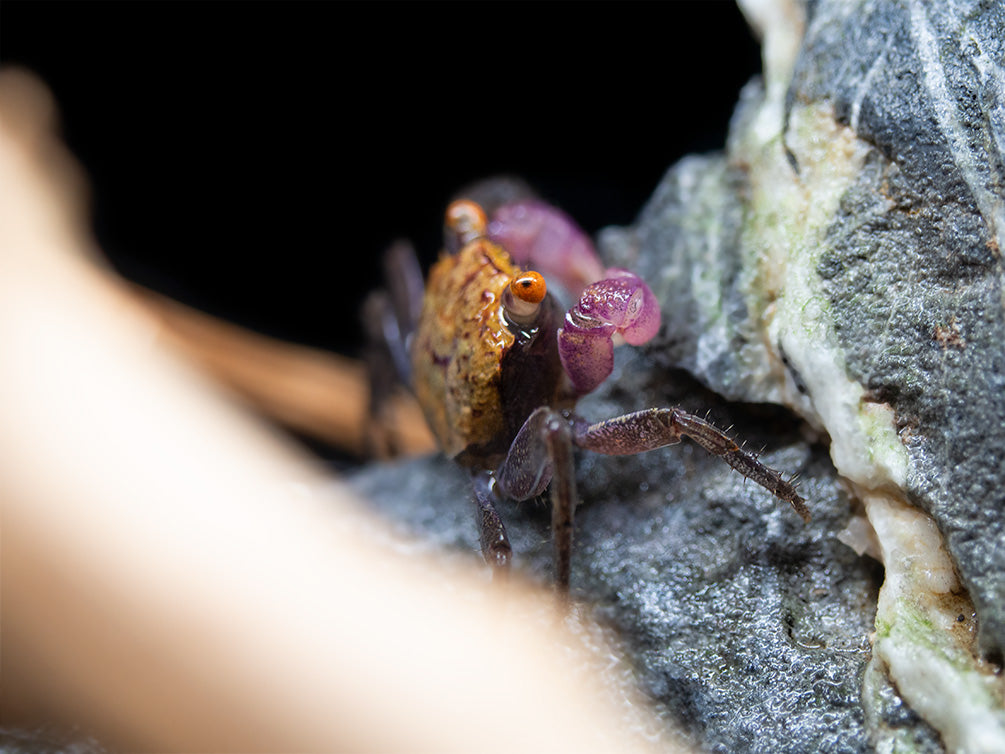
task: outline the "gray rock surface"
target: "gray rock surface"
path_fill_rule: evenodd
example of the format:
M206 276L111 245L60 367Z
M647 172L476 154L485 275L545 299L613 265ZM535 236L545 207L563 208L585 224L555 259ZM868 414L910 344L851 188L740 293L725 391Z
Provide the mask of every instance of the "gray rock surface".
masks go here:
M860 558L833 536L850 518L849 499L836 478L824 447L805 442L789 415L753 406L727 407L681 373L656 373L646 357L624 352L610 388L580 404L582 413L594 419L646 405L683 404L690 408L713 407L713 416L756 444L768 444L764 459L777 467L801 471L801 491L813 502L814 520L806 527L795 513L697 447L681 445L626 459L582 454L577 467L582 504L578 512L572 580L574 596L599 623L612 629L644 692L662 706L668 717L707 750L780 752L865 750L868 738L860 698L882 569L873 560ZM465 471L436 456L367 470L355 478L354 485L406 533L457 552L481 567L476 525ZM531 502L502 508L521 573L547 585L551 569L550 517L546 504Z
M865 3L861 15L841 17L822 8L810 24L790 96L832 101L838 119L874 148L829 229L830 247L821 258L818 272L829 300L849 375L866 387L873 399L893 406L899 432L910 457L907 488L911 501L928 511L938 523L978 611L983 648L1000 653L1005 644L1005 298L1002 249L1005 244L1005 3ZM885 39L876 29L896 30Z
M600 240L607 263L632 267L646 278L663 304L664 327L649 347L620 352L612 380L579 407L591 420L655 404L713 408L713 417L758 447L774 467L798 473L814 518L810 526L701 450L683 445L631 458L582 457L573 590L601 623L614 627L644 689L707 750L760 751L1005 750L1001 670L982 660L972 637L993 661L1005 646L1005 198L1005 5L987 2L744 2L740 3L765 42L765 76L743 91L725 154L688 158L672 168L632 228L607 230ZM364 471L355 482L389 516L428 541L473 553L478 540L462 472L435 458ZM547 512L526 503L504 512L522 568L544 580L550 568ZM837 541L849 523L865 521L861 506L878 536L883 568Z

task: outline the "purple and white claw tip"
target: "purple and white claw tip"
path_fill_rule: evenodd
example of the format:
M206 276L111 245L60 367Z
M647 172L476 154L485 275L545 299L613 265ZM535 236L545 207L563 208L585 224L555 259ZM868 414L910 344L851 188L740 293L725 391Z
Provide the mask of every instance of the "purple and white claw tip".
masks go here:
M657 335L661 321L660 306L650 287L639 277L630 271L618 268L609 268L605 274L606 278L617 281L623 285L627 301L623 311L623 319L617 328L628 344L635 345L642 345Z
M660 323L660 311L658 302L648 285L634 273L623 269L611 268L606 271L604 279L588 286L574 311L587 318L613 324L629 344L640 345L652 339L658 331Z
M559 352L563 367L578 392L582 394L592 391L613 371L613 334L620 333L629 344L640 345L655 337L660 325L660 312L657 300L649 287L636 274L615 268L607 270L605 278L588 286L576 306L567 313L564 325L558 334Z

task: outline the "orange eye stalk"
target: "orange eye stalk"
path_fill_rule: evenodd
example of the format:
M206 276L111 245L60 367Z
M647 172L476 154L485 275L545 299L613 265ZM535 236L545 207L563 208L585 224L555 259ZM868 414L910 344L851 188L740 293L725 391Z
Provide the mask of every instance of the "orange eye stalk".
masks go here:
M532 304L539 304L544 298L547 292L546 284L544 278L538 273L534 271L528 271L513 279L510 284L509 289L515 297L525 302Z
M453 202L447 208L445 219L445 225L448 232L454 236L457 248L461 247L480 237L484 237L487 233L488 221L485 213L481 206L471 200L461 199ZM456 248L451 250L456 252Z
M536 320L540 306L547 293L545 280L539 273L532 271L526 271L513 278L503 293L502 302L506 317L512 322L524 327L532 326Z

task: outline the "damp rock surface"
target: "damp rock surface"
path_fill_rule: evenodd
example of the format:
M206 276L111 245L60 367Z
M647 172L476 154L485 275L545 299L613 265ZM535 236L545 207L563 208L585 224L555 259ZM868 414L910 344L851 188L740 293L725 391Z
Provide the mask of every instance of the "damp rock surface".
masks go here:
M711 417L758 447L766 446L763 461L801 476L801 491L812 505L814 520L806 526L795 512L699 448L684 444L625 459L580 454L576 470L582 504L577 515L571 591L590 617L612 631L644 694L657 703L671 723L709 751L865 751L868 738L860 703L861 679L870 656L868 634L872 629L881 570L873 559L861 558L831 535L846 524L851 508L823 446L806 443L789 414L755 406L728 406L680 372L655 380L648 360L639 354L621 353L610 387L580 404L581 412L592 420L648 405L679 404L696 411L713 410ZM455 558L469 558L473 567L483 568L467 473L441 456L366 469L355 477L352 484L421 549L445 549ZM547 586L551 576L550 513L543 501L500 506L515 553L516 567L522 576Z

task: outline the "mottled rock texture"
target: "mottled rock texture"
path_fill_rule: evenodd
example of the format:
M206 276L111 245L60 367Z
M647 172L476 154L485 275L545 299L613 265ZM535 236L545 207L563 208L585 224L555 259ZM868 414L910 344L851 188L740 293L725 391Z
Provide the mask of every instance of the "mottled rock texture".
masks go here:
M577 468L582 505L578 513L572 580L574 595L602 625L612 628L644 691L663 706L669 718L710 750L779 752L860 750L867 739L860 697L882 568L871 559L861 558L833 537L851 515L848 497L837 480L824 447L801 440L797 423L786 413L755 406L726 406L683 374L654 371L648 358L621 353L612 388L580 404L584 414L595 419L645 405L682 403L689 408L714 407L713 417L760 446L767 443L766 462L802 473L802 491L814 504L814 521L808 526L789 508L696 447L680 446L625 459L583 455ZM465 472L440 457L372 469L357 477L354 484L409 533L465 554L476 564L478 535ZM550 516L543 501L502 507L521 573L547 584L551 569Z
M860 175L842 199L818 267L849 376L865 386L871 399L891 404L910 460L907 487L911 501L928 511L939 525L978 610L983 648L1000 652L1005 645L1005 269L1002 256L1005 235L1005 3L863 3L852 12L828 12L823 2L810 22L787 101L829 101L837 118L872 148Z

